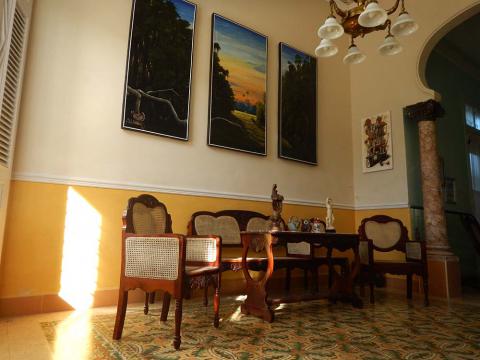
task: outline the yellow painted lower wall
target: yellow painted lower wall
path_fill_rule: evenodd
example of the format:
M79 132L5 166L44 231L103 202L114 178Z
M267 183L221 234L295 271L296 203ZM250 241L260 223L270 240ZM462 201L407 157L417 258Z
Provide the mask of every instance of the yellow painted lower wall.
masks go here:
M74 297L97 293L110 292L118 288L120 267L122 213L130 197L137 196L141 193L136 191L39 183L24 181L12 181L2 260L0 271L0 299L5 300L19 298L31 299L36 297L44 299L51 295L59 297L71 304L80 301ZM241 209L257 211L266 214L271 214L271 204L267 202L238 200L158 193L153 193L161 202L165 203L172 217L174 232L185 233L191 214L200 210L218 211L225 209ZM366 211L359 211L336 209L335 214L337 232L356 232L362 218L371 214L383 213L397 217L409 225L408 209L401 209ZM325 217L325 208L284 204L283 216L286 220L293 215L302 218ZM223 277L226 287L231 289L233 283L241 278L241 273L226 272ZM240 249L232 253L240 255Z

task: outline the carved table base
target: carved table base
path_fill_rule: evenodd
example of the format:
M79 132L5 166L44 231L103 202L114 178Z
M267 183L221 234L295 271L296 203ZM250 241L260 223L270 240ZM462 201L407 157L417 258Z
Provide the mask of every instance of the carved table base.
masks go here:
M266 287L275 267L272 247L276 245L284 245L288 242L300 242L305 241L320 247L327 247L329 263L332 263L332 250L336 249L342 251L353 250L355 256L351 272L340 274L333 269L333 284L327 297L332 302L342 301L349 302L355 307L363 307L363 302L354 291L354 281L360 269L360 262L358 250L358 234L327 234L292 232L282 232L259 233L255 232L241 232L243 248L242 259L242 268L246 283L247 297L241 307L242 314L250 314L261 318L269 322L274 321L274 312L271 306L277 303L293 302L326 298L319 293L304 295L288 296L273 299L269 297ZM268 263L263 279L255 280L250 276L247 259L250 246L257 251L265 249Z

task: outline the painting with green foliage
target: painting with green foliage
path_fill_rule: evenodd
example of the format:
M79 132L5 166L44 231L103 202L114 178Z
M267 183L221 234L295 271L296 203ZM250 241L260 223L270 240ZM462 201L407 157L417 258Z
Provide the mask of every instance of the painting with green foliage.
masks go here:
M266 155L266 110L265 106L266 94L267 44L267 37L229 20L217 14L213 14L212 36L210 98L208 144L215 146L262 155Z
M130 34L122 125L122 128L187 140L188 134L191 74L194 28L196 5L184 0L133 0Z
M278 148L280 157L310 164L317 164L317 81L317 63L316 58L293 48L286 44L280 42L279 49L280 54L279 103L279 141Z

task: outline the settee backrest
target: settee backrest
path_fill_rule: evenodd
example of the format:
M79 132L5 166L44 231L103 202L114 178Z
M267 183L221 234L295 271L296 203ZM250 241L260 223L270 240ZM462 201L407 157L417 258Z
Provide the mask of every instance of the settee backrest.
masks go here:
M268 216L257 212L245 210L225 210L217 212L200 211L193 214L188 226L188 235L218 235L222 237L222 246L228 245L239 246L241 245L240 231L270 231L271 223Z

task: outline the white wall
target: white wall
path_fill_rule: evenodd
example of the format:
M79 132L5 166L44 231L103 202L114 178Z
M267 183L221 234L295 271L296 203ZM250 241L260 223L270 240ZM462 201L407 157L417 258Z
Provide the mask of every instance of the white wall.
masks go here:
M409 37L398 39L404 44L404 50L401 54L391 57L384 57L378 54L377 49L386 34L376 33L358 41L357 45L368 56L365 62L351 67L351 96L354 176L355 198L355 205L360 208L384 204L394 206L406 206L408 202L406 163L403 118L403 107L432 98L433 93L422 86L419 78L418 65L424 49L431 37L438 37L438 31L444 34L446 27L454 19L459 17L468 9L480 2L471 0L424 0L420 1L406 0L407 9L420 25L420 29ZM393 162L394 170L362 174L361 137L360 118L376 114L387 110L392 110Z
M328 194L338 204L353 205L352 141L350 101L350 74L339 58L318 61L318 166L311 166L277 158L277 135L278 43L282 41L312 54L318 42L316 31L327 15L328 7L325 2L316 0L293 1L287 0L196 0L198 7L195 38L190 127L190 140L186 142L121 129L122 106L131 0L40 0L35 3L17 150L15 162L15 177L19 179L60 182L89 180L95 183L116 183L121 187L132 186L183 189L199 192L238 194L253 197L269 197L272 183L278 183L280 192L289 200L321 202ZM206 146L207 126L211 22L212 11L266 34L269 39L267 112L268 130L267 158Z

